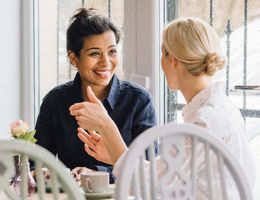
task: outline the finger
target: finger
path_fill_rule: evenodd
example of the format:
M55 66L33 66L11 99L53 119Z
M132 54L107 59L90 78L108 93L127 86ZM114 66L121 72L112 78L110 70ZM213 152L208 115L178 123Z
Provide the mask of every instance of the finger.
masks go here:
M96 103L103 106L101 102L95 95L93 91L89 85L87 88L87 94L90 101L90 102L95 103Z
M96 148L96 145L92 142L90 142L86 137L84 140L84 143L88 145L94 152ZM81 136L80 135L80 137L81 137Z
M95 145L99 139L98 137L97 139L95 138L91 135L88 134L84 129L80 128L78 128L78 137L83 140L80 141L84 141L82 142L87 143L87 140ZM97 136L93 135L95 136L95 137ZM81 134L83 135L80 135Z
M85 137L89 136L89 135L84 129L79 127L77 130L79 131L77 132L81 134Z
M82 170L80 170L74 175L76 175L75 179L78 183L79 182L81 177L80 176L80 171Z
M96 155L96 153L90 149L88 145L86 143L85 146L85 151L91 156L97 160Z
M101 136L99 134L94 131L89 131L88 129L88 131L90 135L94 140L98 142L101 138Z
M70 111L70 114L73 116L81 116L85 114L86 110L84 112L84 110L80 108L81 109L77 109Z
M92 172L93 170L85 167L81 167L81 169L80 173Z
M81 168L82 167L77 167L71 170L71 172L75 173L73 172L78 173L79 173L79 171Z
M83 167L77 167L72 170L71 171L71 175L72 173L73 177L75 177L77 182L80 181L80 175L79 175L81 172Z
M77 135L80 140L84 143L86 143L86 138L83 134L79 133Z
M75 177L77 181L79 179L78 176L77 172L74 172L72 171L70 172L74 179Z
M94 139L87 135L86 136L81 134L82 133L78 133L78 136L80 140L84 143L89 145L94 148L96 144L96 141Z
M96 139L89 135L85 135L86 139L86 142L89 142L93 144L93 145L97 145L96 144L98 141Z
M90 136L84 135L83 135L80 133L78 133L78 136L80 140L86 144L93 150L97 149L96 148L95 144L94 143L93 139L89 139L91 140L87 139L91 137Z
M85 143L89 142L94 144L95 146L96 140L94 138L84 131L83 135L81 130L78 134L78 136L81 140L81 141Z
M73 111L81 108L82 107L82 103L76 103L72 105L68 108L70 109L68 110Z

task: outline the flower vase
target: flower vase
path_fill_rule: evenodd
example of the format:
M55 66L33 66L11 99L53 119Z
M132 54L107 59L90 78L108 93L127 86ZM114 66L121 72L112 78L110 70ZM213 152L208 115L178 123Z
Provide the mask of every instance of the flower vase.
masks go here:
M14 180L12 185L16 193L19 195L21 194L21 187L22 179L21 175L22 163L20 161L20 155L19 157L17 167L17 172ZM30 172L30 164L31 163L27 162L27 169L28 185L28 193L27 193L29 197L35 190L36 186L36 185L35 181L31 173Z

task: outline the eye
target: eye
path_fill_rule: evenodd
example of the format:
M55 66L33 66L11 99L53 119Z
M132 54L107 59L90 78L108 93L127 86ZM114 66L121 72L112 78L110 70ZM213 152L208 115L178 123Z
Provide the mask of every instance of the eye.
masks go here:
M93 52L89 55L92 56L96 56L101 54L98 52Z
M117 50L115 49L113 49L108 52L113 55L117 54Z

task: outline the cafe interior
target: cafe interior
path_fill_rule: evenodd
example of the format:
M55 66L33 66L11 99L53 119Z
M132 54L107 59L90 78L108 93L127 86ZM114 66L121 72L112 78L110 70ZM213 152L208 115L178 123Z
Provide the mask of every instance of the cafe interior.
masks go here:
M64 0L2 0L0 8L1 31L0 31L2 70L0 85L1 96L0 101L0 200L37 200L62 199L81 200L85 199L136 200L205 200L260 200L260 13L260 0L254 0Z

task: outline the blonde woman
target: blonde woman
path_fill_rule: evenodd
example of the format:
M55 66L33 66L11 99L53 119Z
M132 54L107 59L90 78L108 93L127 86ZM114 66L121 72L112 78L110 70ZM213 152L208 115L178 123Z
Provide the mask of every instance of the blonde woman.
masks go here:
M162 53L161 62L162 68L166 77L169 88L173 90L180 90L184 97L187 103L182 112L184 122L196 124L207 129L214 135L226 144L244 168L249 180L253 180L253 170L250 153L245 130L245 124L240 112L231 104L226 96L223 83L213 83L212 78L215 72L225 67L226 63L226 58L221 55L219 38L216 32L210 25L199 19L195 18L179 18L166 26L163 32L163 41L161 49ZM88 88L88 94L92 102L93 109L89 109L89 123L81 124L81 127L87 130L93 130L98 132L102 137L102 142L100 142L100 146L106 147L108 153L111 158L112 162L115 166L115 172L119 164L118 159L127 149L116 126L106 113L100 102L94 95L90 88ZM95 137L89 137L83 129L79 129L79 138L87 145L93 145ZM199 188L201 193L200 200L207 195L203 192L203 180ZM97 118L93 119L93 113L102 113ZM72 115L78 111L73 110ZM165 169L162 164L161 170ZM248 163L246 168L244 163ZM158 173L163 175L163 172ZM160 166L160 159L158 161Z

